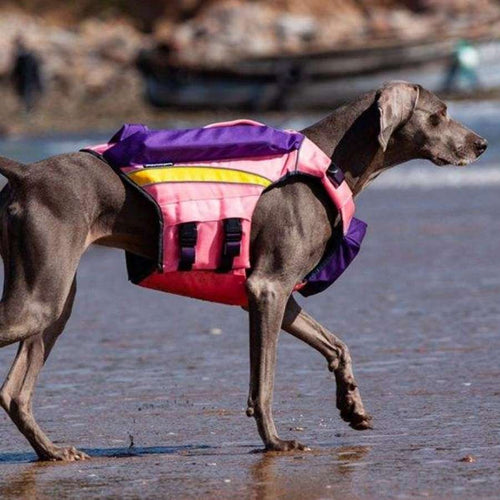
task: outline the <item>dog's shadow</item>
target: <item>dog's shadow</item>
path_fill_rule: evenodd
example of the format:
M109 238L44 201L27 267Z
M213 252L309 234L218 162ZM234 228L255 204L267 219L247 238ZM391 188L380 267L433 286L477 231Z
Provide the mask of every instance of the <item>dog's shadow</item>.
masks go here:
M178 446L125 447L109 448L81 448L82 451L88 454L92 458L119 458L134 457L146 455L164 455L177 454L206 452L208 450L213 450L217 447L208 445L180 445ZM25 453L7 452L9 453L0 453L0 466L3 464L20 464L37 462L41 463L60 463L58 462L40 462L35 453Z

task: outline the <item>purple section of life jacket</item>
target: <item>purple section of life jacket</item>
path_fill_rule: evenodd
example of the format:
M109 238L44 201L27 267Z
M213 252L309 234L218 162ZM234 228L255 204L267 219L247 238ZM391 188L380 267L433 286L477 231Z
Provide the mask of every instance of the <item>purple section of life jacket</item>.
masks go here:
M353 218L348 231L339 245L329 255L325 256L317 267L305 277L306 285L298 291L306 297L323 291L336 281L357 255L366 232L367 224L358 219Z
M110 142L115 144L104 152L103 157L113 165L118 167L151 164L172 163L258 157L284 154L299 149L305 136L297 132L290 132L279 130L263 125L254 125L248 124L177 130L149 130L146 126L137 124L126 124L113 137Z

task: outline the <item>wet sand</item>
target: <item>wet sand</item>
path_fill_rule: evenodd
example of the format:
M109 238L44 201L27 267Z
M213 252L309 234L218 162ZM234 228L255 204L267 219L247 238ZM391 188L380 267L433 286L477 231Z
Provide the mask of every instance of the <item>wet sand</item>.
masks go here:
M219 498L268 499L481 498L497 498L500 485L500 268L498 264L500 249L500 168L499 105L494 103L455 103L451 112L490 139L490 147L480 164L461 171L409 165L387 173L359 198L359 216L370 225L360 256L340 280L324 294L301 301L308 310L349 344L365 405L374 417L375 430L358 433L341 421L336 410L334 380L322 358L309 347L283 333L280 339L274 410L280 437L299 439L314 448L310 453L280 454L253 453L262 447L254 422L244 415L248 384L248 335L244 311L141 289L127 283L122 252L95 247L85 255L79 270L79 288L74 313L41 374L33 404L40 424L57 443L80 447L93 456L90 461L67 464L40 464L25 440L4 413L0 411L0 498ZM0 153L29 161L98 141L91 136L64 140L0 141ZM0 377L4 378L16 351L15 346L0 350ZM297 127L304 125L284 120L278 125ZM471 455L472 462L460 461Z
M356 373L367 409L374 415L375 430L359 433L340 420L334 405L334 381L320 355L286 334L281 335L274 409L280 436L300 439L314 448L312 452L280 455L253 453L262 447L253 421L244 416L248 382L248 351L245 313L236 308L219 306L145 290L126 283L122 252L93 247L84 258L79 273L79 289L74 314L42 373L35 398L36 416L48 435L59 443L77 445L93 456L90 461L67 464L39 464L26 441L3 413L0 417L0 498L138 497L155 498L425 498L495 498L500 486L500 367L500 269L498 265L500 196L498 188L370 189L360 197L359 216L370 224L367 240L358 259L335 286L322 295L301 301L318 319L340 334L351 348ZM15 346L0 350L0 373L3 377L15 352ZM470 454L474 462L459 461Z

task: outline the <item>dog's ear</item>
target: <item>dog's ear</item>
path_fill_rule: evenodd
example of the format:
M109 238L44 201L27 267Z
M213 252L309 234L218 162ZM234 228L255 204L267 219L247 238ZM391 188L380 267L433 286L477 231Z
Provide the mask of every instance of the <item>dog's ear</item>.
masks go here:
M419 93L419 86L405 82L391 82L377 92L376 101L380 117L380 129L378 139L383 151L386 151L389 139L395 130L410 119L417 104Z
M0 156L0 174L6 177L10 184L14 186L20 185L27 171L28 167L25 165L18 162L5 157Z

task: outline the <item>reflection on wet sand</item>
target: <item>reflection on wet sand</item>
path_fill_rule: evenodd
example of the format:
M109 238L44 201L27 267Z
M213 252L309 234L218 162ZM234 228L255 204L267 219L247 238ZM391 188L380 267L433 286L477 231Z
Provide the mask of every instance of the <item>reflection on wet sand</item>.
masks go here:
M31 499L62 498L74 491L93 491L105 496L125 480L129 482L142 480L144 484L157 482L159 487L169 489L169 482L164 483L161 477L151 477L133 473L134 466L144 470L148 469L154 455L158 464L172 457L174 461L170 463L174 476L178 476L180 467L186 479L185 485L179 484L170 493L177 498L191 498L193 494L191 483L192 475L188 466L199 460L212 471L216 471L215 465L225 457L226 461L239 462L241 469L247 468L246 480L241 497L259 500L272 500L277 498L296 499L308 499L323 498L349 500L358 497L354 464L361 465L372 447L364 446L349 446L330 449L320 449L306 453L281 454L277 453L248 454L248 450L237 448L227 454L228 449L193 445L192 446L139 448L129 453L125 449L102 449L86 450L94 456L89 462L67 464L55 463L28 463L13 469L5 463L0 484L0 499ZM228 498L220 489L221 484L207 481L205 492L210 499L216 496ZM100 473L100 469L108 469L108 478ZM111 471L122 471L117 478ZM219 473L227 474L222 468ZM94 489L100 485L99 490Z
M342 447L330 450L320 450L298 455L294 454L266 453L250 468L251 498L262 500L272 500L277 498L296 499L326 498L347 500L356 497L356 487L353 480L353 463L361 463L370 450L370 446L355 446L351 447ZM326 467L324 457L331 457L330 466ZM323 459L319 463L315 458L319 456Z
M0 498L5 499L37 499L41 498L37 486L37 473L40 467L40 464L29 464L22 468L19 472L0 484Z

